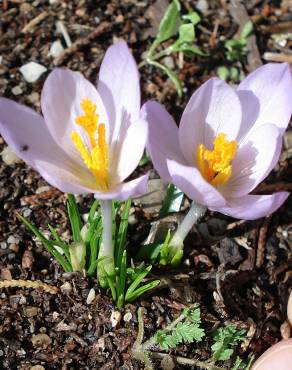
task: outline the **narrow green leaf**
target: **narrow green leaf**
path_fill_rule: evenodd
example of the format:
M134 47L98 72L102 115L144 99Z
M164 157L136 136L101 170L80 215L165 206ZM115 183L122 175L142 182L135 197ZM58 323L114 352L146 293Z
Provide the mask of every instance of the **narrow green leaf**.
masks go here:
M225 81L228 80L230 73L228 68L224 66L220 66L219 68L218 66L217 72L217 76L218 74L219 78Z
M140 247L138 252L135 258L138 260L149 260L153 262L155 262L158 257L160 253L160 251L163 245L163 243L156 242L156 243L151 244L143 245Z
M88 222L91 223L92 223L95 217L95 216L97 209L97 208L99 204L99 200L96 199L93 203L90 209L88 218Z
M124 251L121 259L119 267L118 266L119 273L116 280L117 280L117 295L119 300L119 304L123 305L124 303L125 289L126 285L127 271L127 255L126 251Z
M76 242L80 242L81 240L81 233L80 233L82 225L79 210L76 201L75 196L72 194L68 194L67 208L70 222L74 241Z
M71 272L72 268L70 262L55 249L51 241L50 241L33 225L30 221L19 214L18 213L18 217L33 234L42 242L44 246L53 257L58 261L65 271L66 272Z
M133 295L132 294L142 281L148 274L151 271L152 267L151 265L147 267L146 266L145 270L140 273L132 283L129 287L126 293L125 300L127 301L129 296Z
M149 60L148 63L164 71L174 84L178 94L181 98L182 94L182 87L181 82L178 77L177 74L165 66L155 61L151 60Z
M167 192L161 208L159 212L159 214L161 217L165 216L170 213L175 212L179 212L183 198L184 195L183 192L174 185L173 184L169 184L167 188Z
M153 289L160 284L160 280L154 280L140 287L125 297L127 302L132 302L146 292Z
M188 24L182 24L179 28L179 42L182 43L190 43L194 41L195 39L195 35L194 26L190 23L186 23Z
M193 11L188 14L182 16L182 19L188 21L189 21L194 25L198 24L199 23L201 19L198 13L194 11Z
M168 7L160 23L158 33L156 39L158 44L164 41L165 41L174 35L177 31L177 23L179 18L180 8L181 8L180 3L178 0L173 0L169 6Z
M126 238L128 226L128 221L131 204L131 199L129 199L125 202L123 211L121 217L121 221L119 227L117 236L116 251L116 266L120 265L123 254Z
M250 21L248 21L244 26L240 34L240 38L242 39L246 39L252 34L253 30L253 23Z
M57 231L49 224L48 223L48 227L53 237L55 238L54 243L55 244L63 250L65 255L68 260L69 262L70 260L69 246L61 240L61 239L57 233Z

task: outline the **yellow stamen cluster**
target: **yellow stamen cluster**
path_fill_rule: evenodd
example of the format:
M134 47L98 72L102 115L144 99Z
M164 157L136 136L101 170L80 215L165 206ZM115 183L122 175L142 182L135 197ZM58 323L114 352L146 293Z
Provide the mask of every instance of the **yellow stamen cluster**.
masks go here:
M90 99L86 98L81 102L81 107L84 111L84 115L79 116L75 119L75 123L81 126L85 131L89 139L91 147L89 151L79 134L75 131L71 133L71 138L87 167L95 177L99 190L104 191L108 190L108 165L109 159L108 148L105 137L105 124L103 123L98 124L99 117L96 111L96 105L92 103Z
M197 161L198 167L203 177L210 183L215 186L224 184L228 181L232 173L232 167L231 163L235 156L237 151L237 141L227 141L225 133L221 133L214 139L214 149L211 151L205 148L203 144L199 144L197 151Z

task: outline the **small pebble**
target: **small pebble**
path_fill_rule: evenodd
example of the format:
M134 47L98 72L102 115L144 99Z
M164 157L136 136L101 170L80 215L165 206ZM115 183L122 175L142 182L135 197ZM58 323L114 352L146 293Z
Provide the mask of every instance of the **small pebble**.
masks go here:
M10 244L19 244L19 239L14 237L13 235L10 235L7 240L7 243Z
M4 163L9 166L19 163L23 162L22 161L13 151L9 146L6 146L1 153L1 156Z
M42 366L40 365L36 365L32 367L31 366L30 370L44 370L46 369Z
M123 318L124 321L126 322L130 322L132 319L132 313L131 312L127 312L127 314L126 312Z
M27 96L27 99L30 103L35 105L38 106L40 105L40 97L39 93L35 92L32 93Z
M27 218L28 217L31 215L32 211L31 209L27 208L25 209L24 209L23 213L23 217Z
M96 293L95 295L95 291L94 288L91 288L89 292L87 297L86 302L88 305L92 303L94 301Z
M19 68L21 69L19 69L25 80L30 83L36 82L43 73L47 71L47 68L42 65L35 62L30 62Z
M72 287L71 283L70 282L66 282L60 286L61 292L66 293L67 293L71 292L73 288Z
M286 321L282 323L280 329L281 334L282 338L282 339L286 340L290 338L291 334L291 329L290 325L288 321Z
M52 58L57 58L64 50L64 48L60 40L57 40L53 42L50 48L49 55L50 56L54 57Z
M38 312L38 308L33 306L28 306L23 308L24 314L27 318L28 318L32 317L37 316Z
M0 276L2 280L11 280L12 278L12 276L9 268L3 268L2 267Z
M51 338L46 334L38 334L33 336L31 340L34 347L41 347L45 348L49 346L52 342Z
M122 316L120 312L118 311L113 311L110 318L111 323L113 328L117 326L121 319L121 315Z
M31 269L34 262L34 257L32 251L28 250L25 250L22 259L22 268L29 269Z
M19 85L18 85L14 87L13 87L11 91L12 91L13 95L18 96L16 95L20 95L24 92L23 91Z

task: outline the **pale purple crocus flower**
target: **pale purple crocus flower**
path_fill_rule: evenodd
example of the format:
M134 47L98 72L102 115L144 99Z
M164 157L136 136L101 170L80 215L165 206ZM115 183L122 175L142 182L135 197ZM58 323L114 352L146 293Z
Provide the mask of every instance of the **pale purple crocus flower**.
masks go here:
M218 78L211 78L200 87L192 96L183 113L179 128L163 106L155 102L147 102L142 108L143 115L149 125L149 137L147 147L155 168L164 181L175 184L179 188L200 207L195 207L187 225L179 238L183 239L193 224L192 220L199 217L206 208L240 219L251 220L271 214L281 206L288 196L288 192L278 192L271 195L257 195L249 194L270 172L277 163L281 150L283 133L290 120L292 105L292 86L290 69L287 63L281 64L266 64L252 73L235 89Z
M111 238L111 199L122 200L146 192L148 174L130 181L125 181L137 166L143 154L147 138L147 124L140 116L140 97L139 76L136 63L125 42L118 42L107 50L101 65L97 87L93 85L78 72L59 68L52 71L46 79L41 96L41 107L43 116L24 106L4 98L0 98L0 133L16 154L42 175L47 182L63 192L79 194L93 193L96 198L101 200L101 206L107 226L103 240L109 255L113 255Z

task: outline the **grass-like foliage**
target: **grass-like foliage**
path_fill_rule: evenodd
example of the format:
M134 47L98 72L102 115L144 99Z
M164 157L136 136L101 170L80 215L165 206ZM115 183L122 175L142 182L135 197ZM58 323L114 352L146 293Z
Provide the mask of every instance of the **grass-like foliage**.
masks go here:
M17 216L26 226L42 243L51 255L56 259L66 272L76 271L80 271L89 276L97 275L99 279L98 267L102 268L107 263L99 264L100 260L98 254L102 240L102 233L103 223L98 200L94 201L89 211L87 222L83 222L74 194L69 194L67 204L68 216L72 233L72 243L65 243L58 234L56 229L48 225L51 235L49 239L34 225L26 218L20 215ZM159 280L150 281L146 283L143 282L151 270L152 266L145 266L143 262L138 266L128 266L127 252L125 248L128 225L128 220L131 203L131 199L122 204L119 202L114 202L112 206L113 221L113 239L115 254L114 262L115 266L114 274L110 276L106 276L106 281L104 286L110 289L112 296L118 307L122 307L125 302L132 302L146 292L154 288L159 284Z

